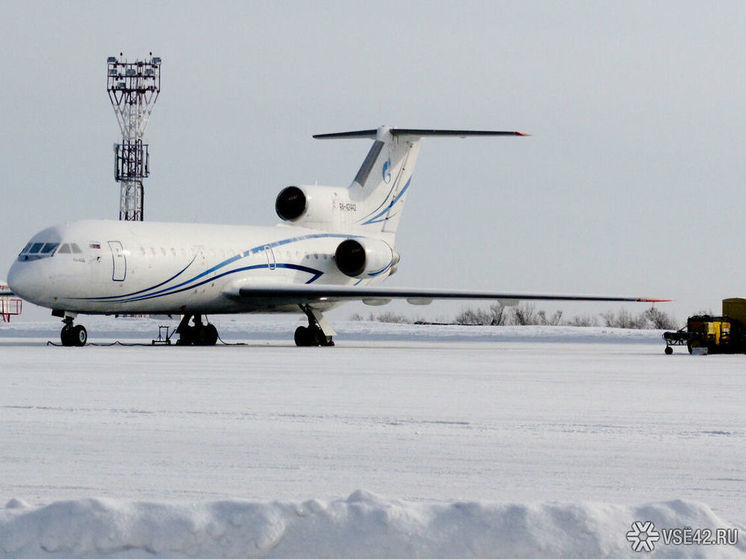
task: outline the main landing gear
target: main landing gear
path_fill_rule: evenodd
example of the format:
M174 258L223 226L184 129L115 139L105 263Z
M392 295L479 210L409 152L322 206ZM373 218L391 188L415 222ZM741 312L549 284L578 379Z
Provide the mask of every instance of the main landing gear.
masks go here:
M203 324L201 314L185 314L176 330L179 335L176 345L186 345L211 346L215 345L218 339L218 332L215 326L209 323ZM190 320L193 321L193 325L189 324Z
M323 316L321 312L306 305L299 306L307 316L309 321L309 327L302 326L298 327L295 332L294 338L296 346L322 346L329 347L334 345L333 337L336 333Z
M73 325L74 316L66 315L63 320L65 324L61 331L61 339L62 345L67 347L74 346L82 347L86 345L87 341L87 332L84 326L80 325Z

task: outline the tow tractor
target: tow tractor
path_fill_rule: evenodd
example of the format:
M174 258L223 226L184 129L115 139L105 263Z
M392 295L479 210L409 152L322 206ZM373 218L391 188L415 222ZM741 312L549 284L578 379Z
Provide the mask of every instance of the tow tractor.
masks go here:
M669 355L673 353L673 346L687 346L689 353L705 354L720 353L746 353L746 299L732 298L722 300L722 316L696 315L688 318L686 327L674 332L665 332L663 336L666 343L665 353Z

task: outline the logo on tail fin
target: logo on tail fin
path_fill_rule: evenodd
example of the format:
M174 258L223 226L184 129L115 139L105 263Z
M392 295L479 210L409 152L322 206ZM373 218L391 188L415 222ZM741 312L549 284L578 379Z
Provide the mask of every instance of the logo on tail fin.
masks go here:
M391 163L390 156L389 154L389 158L384 162L382 170L382 177L384 181L386 184L390 183L391 179Z

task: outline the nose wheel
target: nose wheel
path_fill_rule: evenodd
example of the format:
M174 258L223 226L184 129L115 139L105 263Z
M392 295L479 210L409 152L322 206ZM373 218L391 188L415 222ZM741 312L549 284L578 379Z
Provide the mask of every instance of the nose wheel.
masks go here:
M74 346L81 347L86 345L87 341L87 331L83 325L73 325L73 318L68 316L64 320L65 326L62 328L60 337L62 345L66 347L70 347Z

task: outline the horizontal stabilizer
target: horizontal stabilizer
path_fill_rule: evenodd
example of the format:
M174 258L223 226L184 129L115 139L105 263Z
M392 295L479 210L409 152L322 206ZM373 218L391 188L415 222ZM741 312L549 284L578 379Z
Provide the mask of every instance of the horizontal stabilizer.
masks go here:
M246 301L268 303L276 305L301 305L322 302L340 302L358 300L377 300L383 302L394 299L406 299L415 304L424 304L434 299L456 299L487 300L511 302L523 300L571 301L638 302L669 302L669 299L630 297L616 297L577 295L559 295L446 290L340 286L328 285L288 285L284 286L264 287L243 286L232 292L226 292L226 295Z
M387 130L391 135L396 136L430 137L434 136L451 137L490 136L529 136L529 134L516 131L463 130L425 129L401 128L391 128ZM375 139L379 130L373 129L368 130L363 130L313 135L314 139L331 139L362 138Z

